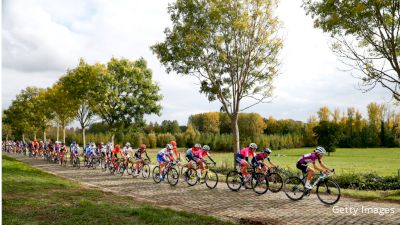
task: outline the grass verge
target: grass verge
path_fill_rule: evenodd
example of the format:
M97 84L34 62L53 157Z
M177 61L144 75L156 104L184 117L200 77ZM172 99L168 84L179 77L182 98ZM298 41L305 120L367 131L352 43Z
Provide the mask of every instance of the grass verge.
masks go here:
M3 154L2 159L3 180L2 183L3 192L2 207L3 224L172 224L229 224L228 222L219 220L215 218L196 214L155 207L150 205L137 202L133 199L82 187L76 183L41 171L7 156Z

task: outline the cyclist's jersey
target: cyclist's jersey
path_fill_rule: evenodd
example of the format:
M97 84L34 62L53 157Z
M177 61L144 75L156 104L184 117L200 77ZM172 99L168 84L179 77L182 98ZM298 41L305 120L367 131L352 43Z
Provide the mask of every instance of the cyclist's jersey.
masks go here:
M255 157L255 153L253 150L253 153L250 149L250 147L246 147L248 148L244 148L238 153L238 157L243 158L241 159L248 158L250 156Z
M320 162L322 161L317 157L317 153L313 152L312 153L306 154L302 156L301 156L297 162L297 163L302 164L307 164L312 161L313 165L318 158L319 163Z
M197 151L196 150L195 155L196 157L202 159L206 156L210 156L209 152L206 151L202 149Z
M148 155L147 154L147 153L146 149L140 149L140 148L135 152L134 156L139 159L141 159L141 155L144 154Z
M167 157L170 158L172 154L173 153L171 153L165 148L161 150L157 153L157 156L163 157Z
M201 149L197 150L194 146L193 148L189 148L186 152L186 155L189 156L195 156L196 158L196 152L203 150Z
M86 152L87 156L89 156L89 157L93 155L93 151L91 150L90 150Z
M180 156L179 152L176 146L174 147L173 148L173 152L176 157L177 160Z
M32 146L34 147L38 147L38 143L39 144L37 141L33 141Z
M118 156L121 152L121 150L119 149L114 148L112 151L112 154L116 156L117 158Z
M61 146L60 148L60 152L66 152L66 146Z
M269 161L270 161L270 157L268 156L264 156L267 154L261 153L258 154L254 157L256 161L264 161L262 160L267 159Z
M72 150L72 154L76 156L77 154L78 156L78 149L77 148L73 148Z
M131 151L132 153L132 148L130 147L124 147L123 150L123 154L124 152L125 156L130 157Z

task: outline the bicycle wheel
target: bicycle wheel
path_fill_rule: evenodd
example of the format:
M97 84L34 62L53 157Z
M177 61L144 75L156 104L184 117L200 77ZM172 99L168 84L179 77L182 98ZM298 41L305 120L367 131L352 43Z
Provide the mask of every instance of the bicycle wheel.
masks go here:
M193 186L197 184L198 181L197 174L196 170L192 168L188 168L184 173L185 180L189 186Z
M154 167L154 168L152 172L153 174L153 179L155 182L156 183L160 183L161 179L160 181L160 170L159 166L158 166Z
M284 191L287 197L292 200L296 201L302 199L304 195L305 191L305 189L304 184L300 178L296 177L289 177L285 182L284 187Z
M204 178L206 185L209 189L213 189L217 186L218 182L218 174L215 172L211 170L210 170L208 171L207 171Z
M171 186L175 186L178 183L179 179L179 174L178 170L173 167L169 169L167 173L167 178L168 182Z
M80 160L81 159L77 158L76 163L78 164L76 165L79 170L80 168Z
M119 171L120 176L124 176L123 175L125 171L125 166L122 164L121 163L118 169L118 173Z
M242 184L242 179L239 173L235 170L229 172L226 178L226 182L229 189L233 191L237 191L241 188Z
M277 173L273 172L274 173L269 173L267 176L268 181L269 185L269 190L274 193L280 192L283 186L283 180L281 176Z
M92 169L96 169L97 164L97 160L96 159L92 159L91 165L92 167Z
M268 181L266 178L266 175L262 173L257 173L252 177L251 182L252 188L255 193L260 194L258 195L265 194L268 190L269 186Z
M143 166L142 171L142 176L144 179L148 179L150 176L150 166L146 164L146 165Z
M129 166L128 167L126 170L128 175L132 175L133 170L132 172L133 169L133 165Z
M319 182L317 185L316 193L320 201L328 205L332 205L338 202L341 196L340 189L339 185L334 181L330 180L324 180L326 181Z
M107 169L107 164L103 159L101 162L101 169L104 171L108 170Z

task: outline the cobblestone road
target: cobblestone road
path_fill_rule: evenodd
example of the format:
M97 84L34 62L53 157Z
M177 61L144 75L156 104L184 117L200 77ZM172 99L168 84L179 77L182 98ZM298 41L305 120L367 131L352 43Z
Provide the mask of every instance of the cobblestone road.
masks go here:
M238 192L233 192L228 189L224 181L220 181L216 189L210 190L203 184L190 187L181 180L176 187L172 187L166 183L155 184L151 178L147 180L139 179L134 179L130 176L111 175L98 169L94 170L85 168L77 169L70 167L63 168L58 165L48 163L42 160L36 160L21 156L11 156L42 170L106 191L113 192L120 195L127 195L141 201L152 203L165 207L211 215L225 220L242 221L249 221L250 217L254 224L378 224L400 224L400 204L365 201L349 198L341 197L340 201L334 206L324 206L317 198L315 194L296 202L289 200L283 192L277 193L269 193L259 196L252 191L242 189ZM385 208L394 210L384 215L376 213L359 213L367 208ZM358 210L358 214L354 215L347 213L334 213L334 211L341 209L345 210L347 206Z

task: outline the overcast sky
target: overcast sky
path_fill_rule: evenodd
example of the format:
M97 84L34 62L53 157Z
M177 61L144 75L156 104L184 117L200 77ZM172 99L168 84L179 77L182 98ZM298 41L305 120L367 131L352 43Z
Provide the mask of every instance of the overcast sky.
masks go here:
M154 80L161 86L162 102L162 116L147 116L147 121L178 120L180 124L186 124L188 118L191 114L212 111L219 111L221 105L217 102L209 103L206 97L198 92L199 87L195 78L179 76L173 73L168 74L148 47L164 40L163 30L170 24L167 6L170 1L158 0L135 1L129 0L64 0L3 0L2 11L2 109L6 109L17 94L28 86L49 87L63 75L68 68L75 68L81 56L90 63L98 62L105 63L113 56L118 58L123 57L133 60L143 57L148 61L148 66L152 69ZM266 104L261 104L247 110L246 112L256 112L265 117L272 116L278 119L290 118L305 121L322 106L344 110L348 107L356 107L366 116L366 105L370 102L388 103L391 99L390 93L379 86L367 93L362 93L358 88L359 81L348 72L342 72L343 66L331 52L329 48L329 37L313 27L312 20L306 16L299 0L281 0L277 13L283 24L281 31L285 41L281 56L281 73L274 83L275 88L273 102Z

